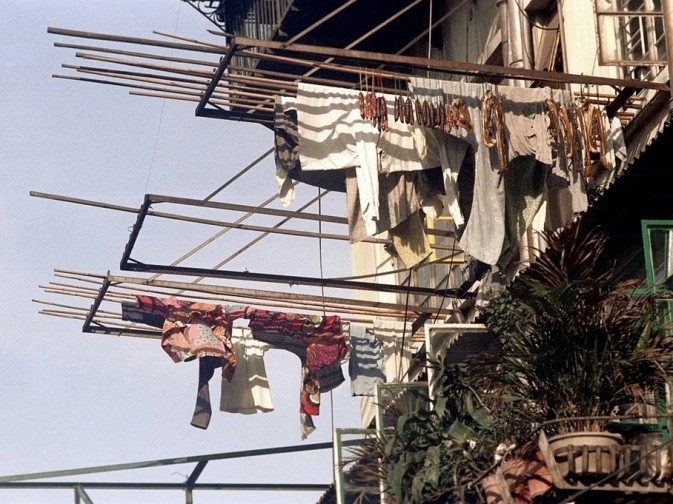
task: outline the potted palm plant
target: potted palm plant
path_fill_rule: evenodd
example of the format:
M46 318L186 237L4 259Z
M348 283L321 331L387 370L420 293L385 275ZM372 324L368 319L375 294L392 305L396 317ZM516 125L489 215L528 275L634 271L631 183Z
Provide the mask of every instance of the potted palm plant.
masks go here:
M561 437L551 438L552 444L578 432L596 434L609 443L620 443L620 435L605 432L614 413L623 404L646 401L646 391L653 391L667 380L666 368L673 358L673 345L663 329L652 297L633 295L634 282L614 282L614 266L604 259L606 237L596 230L582 234L578 225L546 235L549 249L507 290L493 296L485 313L486 325L497 334L503 346L495 353L481 356L476 363L488 390L500 391L493 400L509 402L505 409L521 425L550 424L551 433ZM576 446L604 441L584 439L569 441ZM610 468L610 460L604 460L603 467Z
M484 321L501 343L496 350L474 356L457 366L449 356L450 348L427 358L434 371L433 408L399 409L397 427L368 440L352 453L358 465L350 476L351 483L372 499L382 487L393 502L417 503L438 502L477 502L491 498L499 459L506 483L509 471L516 479L512 490L520 490L530 497L549 491L550 481L530 473L530 462L539 462L538 452L529 445L537 428L544 426L549 435L564 436L577 432L599 436L614 443L622 441L620 436L608 431L616 409L624 404L647 401L646 391L654 390L667 380L666 368L673 359L673 342L667 336L652 297L633 295L633 283L615 283L613 266L604 257L606 238L595 230L583 235L576 226L546 235L548 250L509 287L492 295L484 312ZM571 443L597 445L598 441L585 439ZM600 460L604 470L614 461ZM570 471L558 466L564 476ZM597 470L589 477L595 482Z

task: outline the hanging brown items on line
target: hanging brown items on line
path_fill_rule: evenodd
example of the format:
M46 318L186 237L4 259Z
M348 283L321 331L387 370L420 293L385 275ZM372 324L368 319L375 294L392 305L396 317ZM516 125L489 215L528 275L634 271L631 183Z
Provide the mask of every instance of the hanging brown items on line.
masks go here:
M488 90L481 100L482 110L482 140L485 146L489 148L497 147L497 151L499 164L498 169L499 174L505 173L507 169L507 148L505 138L505 131L504 116L502 108L502 102L499 96Z
M590 106L589 111L588 130L588 148L590 152L590 156L594 156L598 158L600 167L603 169L608 169L608 164L606 154L607 150L605 133L602 114L598 106Z
M565 104L561 104L559 108L559 120L561 132L563 137L563 141L566 159L572 159L574 150L574 136L572 124L568 110Z
M575 142L575 150L577 154L577 159L582 159L584 167L583 174L585 178L590 178L592 173L591 159L591 155L589 146L590 142L589 126L582 105L575 107L571 114L571 119L577 132L581 138L581 142ZM578 165L578 171L582 170Z
M473 129L470 117L469 112L465 103L462 98L456 98L452 101L451 105L453 109L454 118L457 126L469 131Z
M555 102L551 99L548 98L545 102L547 110L547 115L549 119L549 125L548 129L554 143L558 145L562 144L561 128L559 116L559 112Z

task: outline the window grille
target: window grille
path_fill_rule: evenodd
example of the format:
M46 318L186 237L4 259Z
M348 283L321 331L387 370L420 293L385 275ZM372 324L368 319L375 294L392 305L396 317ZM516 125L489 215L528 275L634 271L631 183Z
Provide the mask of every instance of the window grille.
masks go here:
M598 29L600 64L605 65L617 65L625 68L625 76L640 79L652 79L666 63L666 45L664 31L664 24L661 0L595 0L595 7Z

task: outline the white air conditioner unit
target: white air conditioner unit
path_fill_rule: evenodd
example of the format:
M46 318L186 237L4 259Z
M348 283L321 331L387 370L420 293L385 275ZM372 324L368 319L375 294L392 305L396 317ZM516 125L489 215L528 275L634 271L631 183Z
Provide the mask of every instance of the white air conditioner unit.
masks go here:
M496 338L489 332L484 324L468 323L449 323L433 324L427 323L425 327L425 343L426 355L434 357L445 347L449 347L449 362L457 364L463 362L469 356L477 354L486 350L497 344ZM427 370L428 374L429 392L431 398L435 397L432 383L434 371L429 366Z

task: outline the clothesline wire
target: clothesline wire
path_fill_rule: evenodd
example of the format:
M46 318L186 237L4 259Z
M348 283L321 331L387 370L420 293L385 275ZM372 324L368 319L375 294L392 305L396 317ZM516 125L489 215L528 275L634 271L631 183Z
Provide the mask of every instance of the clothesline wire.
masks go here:
M387 271L377 272L369 274L355 275L344 277L333 277L333 279L342 280L356 280L368 278L377 278L390 275L402 273L408 271L408 268L401 268ZM455 242L454 242L451 254L432 260L424 262L416 267L416 270L454 259L457 253L461 253L455 247ZM459 259L454 262L450 262L453 264L461 264L464 260Z
M408 318L408 310L409 304L410 292L408 289L406 293L405 305L405 309L403 325L401 345L400 350L400 358L397 372L398 376L402 376L402 363L404 359L404 354L406 333ZM410 286L413 269L409 268L407 277L405 281L408 287Z
M160 135L161 128L162 126L166 99L162 99L160 114L155 135L155 139L151 158L145 185L145 193L147 193L156 156ZM179 3L174 30L177 32L182 8L182 3ZM170 56L173 55L174 50L172 47L170 51Z
M451 272L452 268L450 266L448 269L446 281L445 289L447 289L451 287ZM443 306L444 302L447 298L448 297L444 296L441 299L440 304L440 308L439 306L440 311L438 311L433 322L434 323L436 323L439 318L440 312ZM455 249L456 241L454 238L453 243L453 247L451 257L455 253Z
M324 280L324 275L322 241L322 219L318 219L318 245L319 263L320 277L321 281ZM332 450L334 453L334 430L335 426L334 413L334 405L333 390L329 390L330 402L330 416L331 426ZM321 284L321 291L323 303L322 304L323 317L326 316L325 295L325 289L324 284ZM320 187L317 188L318 194L318 214L322 217L322 200Z

